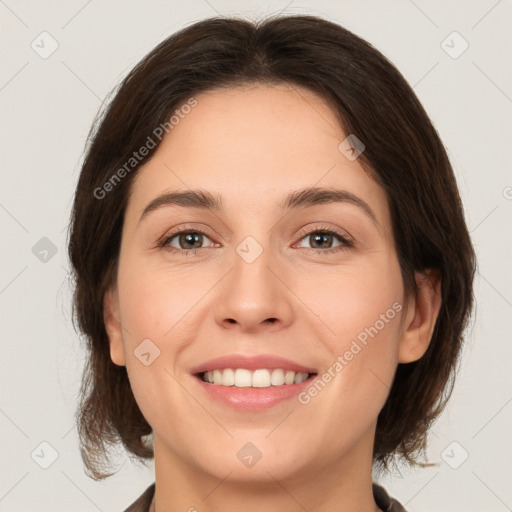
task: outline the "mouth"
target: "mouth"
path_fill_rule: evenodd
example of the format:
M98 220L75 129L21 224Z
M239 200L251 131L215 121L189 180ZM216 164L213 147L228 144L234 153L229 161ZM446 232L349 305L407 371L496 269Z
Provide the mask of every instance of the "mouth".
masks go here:
M205 383L215 386L220 386L240 388L266 388L286 386L290 386L303 383L315 377L318 374L314 372L303 372L283 369L281 368L260 368L255 370L251 370L244 368L222 368L196 373L195 376Z
M190 370L191 375L206 399L215 404L240 411L256 411L269 408L293 399L318 375L318 370L313 367L308 367L286 358L270 354L251 355L236 353L209 360Z

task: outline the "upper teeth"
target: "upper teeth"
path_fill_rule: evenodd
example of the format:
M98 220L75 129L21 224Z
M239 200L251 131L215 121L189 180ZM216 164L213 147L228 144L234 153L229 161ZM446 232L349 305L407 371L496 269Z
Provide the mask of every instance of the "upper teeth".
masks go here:
M210 371L204 372L202 377L203 381L219 385L241 387L259 387L261 388L286 384L297 384L303 382L307 379L309 374L300 372L288 371L281 369L258 369L254 371L241 368L235 369L228 368L224 369L217 369Z

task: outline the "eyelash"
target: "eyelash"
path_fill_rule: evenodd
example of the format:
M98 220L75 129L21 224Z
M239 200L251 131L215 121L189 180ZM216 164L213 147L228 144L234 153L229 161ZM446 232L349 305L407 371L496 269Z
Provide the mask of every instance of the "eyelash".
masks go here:
M300 241L308 236L319 233L333 235L341 242L340 246L328 249L308 249L316 254L331 254L354 247L354 243L350 240L342 233L334 228L326 227L322 226L309 231L300 233ZM173 232L167 236L166 236L158 243L158 247L167 251L173 254L180 254L195 255L199 251L207 248L192 249L188 250L184 249L179 249L168 246L169 242L179 235L194 233L203 235L210 239L211 239L207 234L200 230L196 229L181 229L183 230Z

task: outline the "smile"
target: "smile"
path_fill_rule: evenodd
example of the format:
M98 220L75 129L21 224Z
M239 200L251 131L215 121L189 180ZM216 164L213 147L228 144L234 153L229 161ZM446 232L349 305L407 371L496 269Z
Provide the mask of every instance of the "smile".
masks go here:
M291 371L279 368L271 369L257 369L253 371L243 368L226 368L224 369L218 369L202 372L199 376L203 381L214 385L227 386L232 386L240 388L245 388L249 387L256 388L267 388L273 386L279 386L297 384L304 382L313 375L312 373Z

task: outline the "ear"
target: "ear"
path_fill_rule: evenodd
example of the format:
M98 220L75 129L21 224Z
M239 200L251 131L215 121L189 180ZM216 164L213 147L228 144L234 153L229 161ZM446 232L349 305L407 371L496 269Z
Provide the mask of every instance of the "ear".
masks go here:
M428 349L438 316L441 303L441 280L438 270L426 270L425 272L415 272L415 279L417 287L417 291L416 295L411 297L407 305L402 335L400 341L398 355L399 363L409 363L420 359Z
M105 328L109 339L110 353L112 361L117 365L121 366L125 366L125 362L124 347L122 335L122 329L120 321L119 308L119 303L117 290L117 286L113 285L106 291L104 298L104 304L103 308Z

